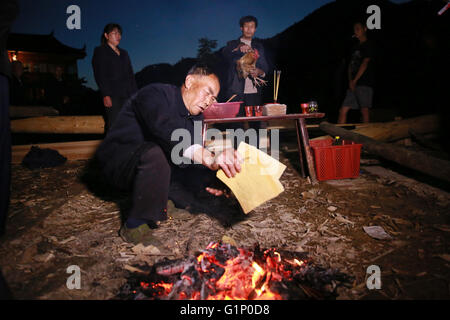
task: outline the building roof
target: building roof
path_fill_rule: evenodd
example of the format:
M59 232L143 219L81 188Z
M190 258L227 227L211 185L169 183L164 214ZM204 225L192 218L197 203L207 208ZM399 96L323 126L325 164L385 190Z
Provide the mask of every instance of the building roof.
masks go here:
M80 49L75 48L71 47L65 45L55 38L53 32L47 35L36 34L32 34L10 33L8 38L7 45L7 50L31 52L48 53L69 54L74 56L78 59L83 59L86 55L86 46Z

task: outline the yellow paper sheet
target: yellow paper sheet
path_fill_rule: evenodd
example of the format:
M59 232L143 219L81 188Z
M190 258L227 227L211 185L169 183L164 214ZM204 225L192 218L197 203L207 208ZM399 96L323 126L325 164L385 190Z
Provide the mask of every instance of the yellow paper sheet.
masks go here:
M246 214L262 204L278 196L284 189L279 180L284 171L286 166L258 149L245 143L241 142L238 148L238 151L244 160L241 166L242 170L233 178L228 178L221 169L217 173L217 177L229 187L236 197L240 204L243 210Z

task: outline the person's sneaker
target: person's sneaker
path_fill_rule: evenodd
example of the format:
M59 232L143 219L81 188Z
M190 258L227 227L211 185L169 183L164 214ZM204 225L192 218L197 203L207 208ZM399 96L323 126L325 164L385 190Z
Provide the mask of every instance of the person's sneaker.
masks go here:
M172 218L175 219L182 219L189 218L191 215L188 210L177 208L172 200L168 200L167 207L167 215Z
M119 234L123 240L130 243L136 244L142 243L142 245L147 246L152 245L159 248L161 250L165 249L165 248L159 239L157 239L153 233L153 231L147 224L143 224L136 228L129 228L124 224L120 230Z

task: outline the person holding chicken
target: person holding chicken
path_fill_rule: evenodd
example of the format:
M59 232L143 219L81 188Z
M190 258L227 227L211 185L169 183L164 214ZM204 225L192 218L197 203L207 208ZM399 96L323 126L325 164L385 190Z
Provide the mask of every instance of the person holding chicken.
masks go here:
M242 34L240 38L228 42L226 46L222 49L222 54L227 64L227 78L224 92L226 96L230 97L234 94L238 94L234 101L244 101L237 116L245 116L244 105L255 106L261 105L262 99L262 93L261 88L265 82L263 79L269 70L269 64L267 59L262 41L254 37L258 24L257 18L253 16L245 16L240 19L239 23ZM259 129L260 122L251 122L250 124L254 129Z

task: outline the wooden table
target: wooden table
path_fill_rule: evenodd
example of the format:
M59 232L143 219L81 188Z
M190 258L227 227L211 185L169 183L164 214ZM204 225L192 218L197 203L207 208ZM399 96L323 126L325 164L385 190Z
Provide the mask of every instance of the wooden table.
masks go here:
M317 118L322 118L326 115L323 113L311 113L309 114L290 114L274 116L264 116L242 117L215 119L204 119L202 133L203 145L206 143L206 132L208 128L208 125L216 123L231 123L244 122L259 121L280 120L287 121L285 120L295 121L296 125L298 150L302 177L306 178L302 152L302 145L305 152L308 171L311 179L312 183L316 184L317 182L313 157L309 142L309 137L304 119Z

